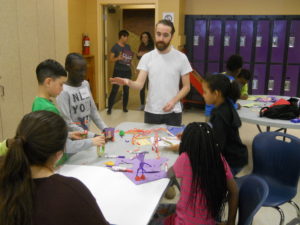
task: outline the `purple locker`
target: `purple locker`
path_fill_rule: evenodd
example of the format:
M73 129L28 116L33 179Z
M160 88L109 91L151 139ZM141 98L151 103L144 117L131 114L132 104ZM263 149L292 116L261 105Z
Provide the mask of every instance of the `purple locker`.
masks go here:
M295 97L297 94L298 85L299 81L299 66L297 65L289 65L291 66L287 66L286 79L284 85L284 95L287 96Z
M206 21L204 20L198 20L196 21L195 22L194 30L194 34L193 53L193 57L194 61L204 60L205 54L205 48L206 30Z
M266 62L267 60L268 49L269 39L269 26L270 22L266 20L260 20L262 21L258 21L257 26L256 48L255 61L256 62Z
M204 70L204 63L192 63L193 69L197 71L201 76L204 76L205 75Z
M224 59L225 61L232 55L236 53L236 49L237 33L237 21L232 20L228 20L227 22L226 20L225 26L224 43L223 42L224 48ZM225 66L224 68L226 68Z
M252 47L253 29L253 21L249 20L245 20L241 22L241 32L239 42L240 46L240 50L239 54L242 56L244 61L250 62L251 58Z
M300 20L294 20L296 21L292 21L291 26L290 34L289 38L288 55L288 63L300 63Z
M260 94L264 94L265 87L266 69L266 65L264 64L257 64L254 66L254 70L252 84L252 94L256 94L254 95Z
M243 69L251 70L250 69L250 64L246 63L243 65Z
M219 70L219 63L208 63L208 68L207 73L210 74L221 72Z
M281 88L282 74L282 65L271 65L270 68L270 73L268 83L268 94L271 95L280 95Z
M272 49L271 62L282 63L283 61L284 52L285 44L286 27L287 21L285 20L275 20L274 23L273 33L271 43L272 41Z
M215 60L219 61L221 45L221 28L222 24L220 20L212 20L211 19L209 28L208 47L208 61Z

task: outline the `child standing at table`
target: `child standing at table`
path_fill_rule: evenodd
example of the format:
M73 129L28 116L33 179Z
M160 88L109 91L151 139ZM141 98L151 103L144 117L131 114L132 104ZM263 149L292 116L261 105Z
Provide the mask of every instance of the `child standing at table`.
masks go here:
M241 92L240 99L245 100L249 99L248 98L248 83L251 78L251 74L249 70L245 69L242 69L240 73L239 74L236 79L240 85L241 89Z
M87 68L86 61L83 56L77 53L71 53L67 55L65 63L66 70L68 71L68 78L66 82L63 86L63 90L56 99L61 114L65 120L70 130L77 131L89 130L91 119L99 129L105 131L105 128L109 128L102 119L101 119L90 91L89 83L85 80L86 70ZM88 131L88 137L92 137L97 136L92 131Z
M36 224L59 225L71 224L84 225L104 225L108 224L99 208L95 199L85 185L77 179L55 174L54 169L56 163L63 154L64 149L68 133L65 121L58 115L52 112L46 111L37 111L25 115L19 125L16 134L10 147L0 166L0 224L11 225L27 225Z
M217 74L219 75L210 76L205 79L203 83L203 96L206 103L215 105L210 118L210 123L212 124L213 128L216 138L216 140L219 145L223 155L229 164L233 174L235 175L247 164L248 160L248 153L246 145L242 143L239 133L239 128L241 125L241 121L237 112L234 106L235 102L240 96L240 90L239 86L236 81L230 81L226 76L222 74Z
M179 149L179 156L173 166L168 171L169 177L174 177L179 178L180 186L180 198L176 206L176 212L166 218L163 223L159 222L152 223L168 225L179 224L191 225L196 224L216 225L215 219L221 217L224 207L226 201L227 191L229 192L228 198L229 206L227 225L234 225L237 210L238 198L238 189L227 163L220 153L220 149L215 140L213 130L207 123L199 123L193 122L186 127L183 133Z
M53 112L57 114L60 114L58 109L52 101L51 98L55 98L62 90L63 83L67 80L67 74L65 70L61 64L56 61L52 59L48 59L43 61L37 66L36 71L36 75L39 87L38 90L38 94L35 98L32 105L32 111L37 111L44 110ZM60 164L67 160L69 154L73 154L83 150L85 150L94 146L99 146L105 143L104 137L99 137L84 139L82 137L83 132L74 131L69 133L69 137L66 144L66 152L59 163ZM71 140L73 139L83 139L81 140Z

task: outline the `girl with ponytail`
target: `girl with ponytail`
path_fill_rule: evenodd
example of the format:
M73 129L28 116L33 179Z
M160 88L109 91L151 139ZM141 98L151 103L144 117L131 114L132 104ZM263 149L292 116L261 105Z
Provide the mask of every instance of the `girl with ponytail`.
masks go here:
M217 142L220 146L221 151L230 166L232 172L235 176L248 162L248 153L247 148L242 142L240 138L239 132L239 128L241 125L241 121L237 112L234 106L237 100L240 96L240 91L239 84L235 80L230 81L229 78L222 74L215 75L209 76L203 81L203 96L205 100L206 104L213 104L215 107L212 112L210 119L210 123L212 124L216 139Z
M78 179L62 176L54 173L54 167L56 163L62 156L68 133L66 125L64 121L60 116L48 111L37 111L25 115L19 125L15 136L7 152L2 161L0 171L0 225L30 225L45 224L49 225L82 224L107 224L95 200L87 188Z

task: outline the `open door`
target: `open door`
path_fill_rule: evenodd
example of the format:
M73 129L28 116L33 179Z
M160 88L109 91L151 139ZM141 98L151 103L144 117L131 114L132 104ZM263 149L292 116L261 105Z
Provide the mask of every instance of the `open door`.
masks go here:
M112 47L118 40L118 34L121 29L121 11L120 7L116 6L109 5L105 5L104 8L104 40L105 58L104 56L105 63L104 61L105 69L104 73L105 75L105 102L106 102L105 106L107 107L108 103L108 99L112 85L109 81L109 78L112 77L114 65L114 63L109 62L110 51Z

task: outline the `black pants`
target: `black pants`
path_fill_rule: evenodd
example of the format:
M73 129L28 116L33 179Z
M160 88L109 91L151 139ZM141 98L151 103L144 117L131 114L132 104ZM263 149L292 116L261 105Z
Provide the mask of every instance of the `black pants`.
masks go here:
M113 84L108 101L108 109L111 110L115 102L115 99L119 89L119 85ZM114 77L118 77L130 79L131 77L131 70L127 71L122 71L114 70L113 78ZM124 85L123 88L123 109L127 109L128 100L129 94L129 87Z
M182 113L174 113L174 112L167 114L155 114L147 112L145 112L144 115L144 122L150 124L164 124L172 126L181 126L182 120Z

